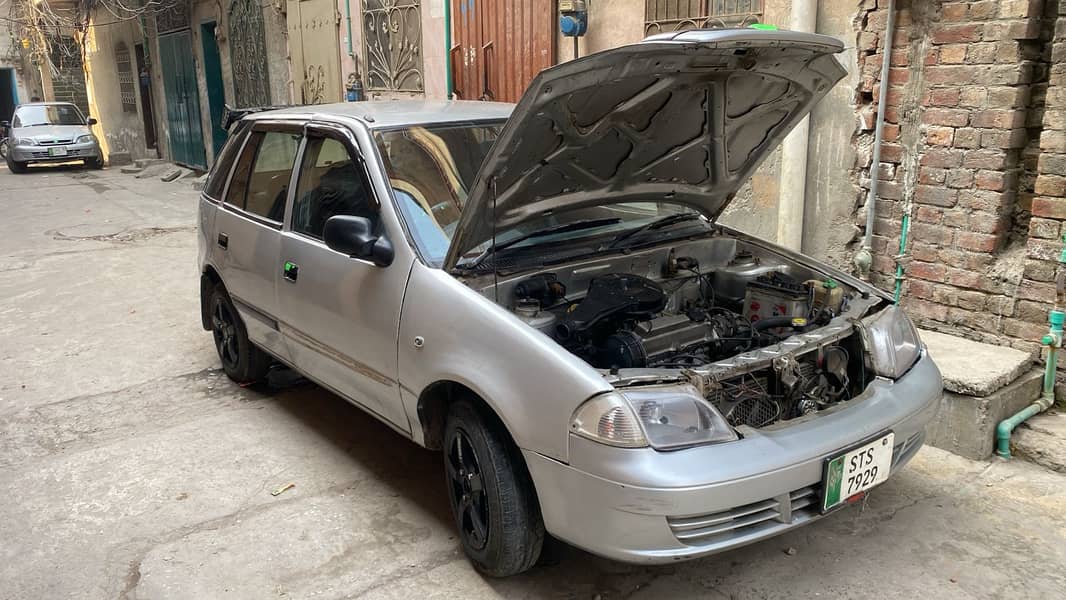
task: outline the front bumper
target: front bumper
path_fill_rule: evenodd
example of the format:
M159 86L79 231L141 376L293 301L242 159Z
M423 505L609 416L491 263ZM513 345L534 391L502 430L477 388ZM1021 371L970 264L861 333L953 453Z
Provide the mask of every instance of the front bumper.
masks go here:
M38 146L22 145L9 148L10 157L12 161L23 163L64 162L93 159L101 157L100 149L96 141L78 144L67 144L60 146ZM64 147L67 151L66 156L49 156L49 148Z
M942 389L940 372L925 353L906 375L895 381L877 378L860 397L804 421L776 429L748 430L740 441L670 452L613 448L572 436L569 465L523 449L537 492L547 530L555 536L592 553L625 562L659 564L709 555L771 537L820 518L820 487L824 460L861 440L891 429L896 435L891 471L895 473L918 451L924 440L924 428L934 414Z

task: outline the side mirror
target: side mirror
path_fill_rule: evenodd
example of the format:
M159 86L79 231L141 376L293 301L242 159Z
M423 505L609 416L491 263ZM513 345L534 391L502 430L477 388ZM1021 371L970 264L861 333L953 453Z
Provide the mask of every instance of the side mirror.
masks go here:
M5 120L6 121L0 121L0 128L6 129L10 127L10 122Z
M96 125L98 122L95 118L89 117L86 122L90 126Z
M354 258L369 260L379 267L386 267L392 263L394 256L394 249L391 243L384 237L380 237L373 234L371 224L368 218L343 215L336 215L327 220L324 227L323 238L326 245L331 249Z

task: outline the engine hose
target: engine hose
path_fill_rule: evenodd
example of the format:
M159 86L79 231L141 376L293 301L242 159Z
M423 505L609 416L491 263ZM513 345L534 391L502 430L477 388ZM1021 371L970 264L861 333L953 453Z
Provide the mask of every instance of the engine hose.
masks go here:
M797 327L793 324L797 317L785 316L776 316L757 320L752 323L752 328L757 332L762 332L768 329L782 328L785 327L803 330L806 326L807 320L802 318L800 319L805 325Z

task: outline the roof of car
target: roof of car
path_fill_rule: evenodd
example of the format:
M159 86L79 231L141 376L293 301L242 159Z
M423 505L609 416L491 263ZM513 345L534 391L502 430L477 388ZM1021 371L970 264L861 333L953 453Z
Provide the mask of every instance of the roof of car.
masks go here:
M384 100L374 101L350 102L309 106L296 106L256 113L246 118L253 119L268 119L283 116L330 116L352 118L362 121L370 128L387 128L415 124L506 119L514 109L514 104L480 101Z
M52 101L40 101L38 102L27 102L19 104L18 107L33 106L65 105L77 106L70 102Z

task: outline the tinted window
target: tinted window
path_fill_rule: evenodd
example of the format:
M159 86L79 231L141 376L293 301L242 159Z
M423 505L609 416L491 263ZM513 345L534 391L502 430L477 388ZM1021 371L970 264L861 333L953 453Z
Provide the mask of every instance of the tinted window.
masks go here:
M205 186L204 191L207 196L216 199L220 199L226 180L238 151L246 135L248 127L247 121L236 124L233 134L228 139L217 158L211 173Z
M19 107L14 114L13 127L31 127L41 125L85 125L85 121L80 111L73 104L60 104L56 105L31 105Z
M250 173L244 209L249 212L279 222L283 219L288 186L297 149L301 138L301 134L269 131L265 133L260 141L255 161Z
M305 150L292 216L292 230L320 239L327 219L336 215L362 216L370 219L375 229L377 225L377 210L359 163L350 156L345 145L333 138L309 138Z

